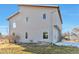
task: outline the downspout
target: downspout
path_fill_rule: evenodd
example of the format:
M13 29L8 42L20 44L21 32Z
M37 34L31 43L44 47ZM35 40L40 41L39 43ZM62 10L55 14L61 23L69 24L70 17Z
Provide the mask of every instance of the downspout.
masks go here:
M51 11L51 15L50 19L51 17L50 22L51 24L50 25L51 31L50 29L51 33L51 40L52 46L54 42L53 41L54 38L52 37L54 36L53 33L54 33L53 30L53 21L54 23L53 18L54 10L52 13Z

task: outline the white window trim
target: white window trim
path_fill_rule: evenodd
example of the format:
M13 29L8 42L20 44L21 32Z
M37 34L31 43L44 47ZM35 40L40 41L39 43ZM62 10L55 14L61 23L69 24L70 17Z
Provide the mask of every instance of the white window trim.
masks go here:
M16 24L17 23L13 22L13 28L16 28Z

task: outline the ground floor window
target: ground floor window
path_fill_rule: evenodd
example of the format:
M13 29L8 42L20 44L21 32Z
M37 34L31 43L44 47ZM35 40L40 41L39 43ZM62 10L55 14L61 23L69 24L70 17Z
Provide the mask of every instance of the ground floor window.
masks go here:
M43 39L48 39L48 32L43 32Z
M12 35L15 36L15 32L13 32Z
M25 36L26 40L28 37L28 33L26 31Z

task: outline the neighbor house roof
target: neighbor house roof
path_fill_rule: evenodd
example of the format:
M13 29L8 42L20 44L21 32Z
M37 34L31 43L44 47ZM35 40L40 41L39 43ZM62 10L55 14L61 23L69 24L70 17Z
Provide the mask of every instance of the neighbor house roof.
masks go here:
M35 7L39 7L50 8L57 8L58 9L59 17L60 15L61 24L62 22L63 24L62 19L60 12L59 6L54 5L56 6L47 6L35 5L30 5L20 4L17 6L24 6ZM21 12L15 12L15 13L8 17L8 20L20 13Z

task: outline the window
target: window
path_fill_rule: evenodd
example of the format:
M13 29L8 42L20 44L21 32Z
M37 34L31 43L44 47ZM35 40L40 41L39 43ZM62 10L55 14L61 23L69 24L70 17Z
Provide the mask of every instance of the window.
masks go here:
M13 23L13 28L16 28L16 23Z
M46 14L43 14L43 19L46 19Z
M43 39L48 39L48 32L43 32Z
M12 35L15 36L15 32L13 32Z
M25 34L25 37L27 40L28 36L27 31Z
M28 22L28 17L26 17L26 22Z

